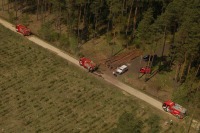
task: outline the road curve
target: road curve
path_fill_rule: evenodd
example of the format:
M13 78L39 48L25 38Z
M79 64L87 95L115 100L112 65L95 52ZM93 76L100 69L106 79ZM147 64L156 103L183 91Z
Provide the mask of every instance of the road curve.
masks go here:
M113 77L109 76L105 74L103 74L101 75L104 80L110 83L124 91L146 102L158 109L163 111L162 106L161 108L162 103L159 101L139 91L138 90L131 87L119 81ZM27 39L42 47L47 49L51 51L61 57L67 60L81 68L79 64L78 60L77 60L66 53L55 47L44 41L37 37L33 35L32 35L28 37L27 38ZM16 32L15 26L14 26L10 23L0 18L0 24L1 24L7 28L15 32Z

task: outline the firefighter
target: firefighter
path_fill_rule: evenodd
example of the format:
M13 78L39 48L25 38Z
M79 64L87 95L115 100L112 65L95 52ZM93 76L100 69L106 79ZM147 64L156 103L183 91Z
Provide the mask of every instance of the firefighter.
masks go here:
M170 125L173 125L173 120L170 120Z
M117 75L115 71L113 71L113 74L116 78L117 76Z

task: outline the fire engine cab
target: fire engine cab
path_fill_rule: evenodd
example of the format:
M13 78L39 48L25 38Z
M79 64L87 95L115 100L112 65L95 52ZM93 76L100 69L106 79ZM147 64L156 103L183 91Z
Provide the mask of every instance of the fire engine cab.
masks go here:
M148 67L144 67L140 68L140 71L139 72L144 74L148 73L147 74L151 73L151 69Z
M165 111L170 113L177 117L177 118L181 119L185 117L186 116L186 112L187 110L185 108L178 104L171 101L172 100L167 100L169 101L165 101L162 106L162 107Z
M25 36L29 36L31 34L31 30L25 26L21 24L17 24L16 27L16 31L24 35Z
M79 63L80 65L87 69L88 69L89 72L92 72L96 70L97 68L96 64L91 60L85 57L81 57L83 58L80 58Z

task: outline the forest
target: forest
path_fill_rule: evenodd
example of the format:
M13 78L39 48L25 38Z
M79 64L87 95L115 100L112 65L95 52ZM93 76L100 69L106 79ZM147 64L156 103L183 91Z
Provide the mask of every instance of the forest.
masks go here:
M76 54L79 50L87 41L105 36L109 45L113 45L120 44L126 49L133 47L143 50L151 51L150 52L153 56L157 47L162 47L162 53L161 58L158 64L158 67L163 67L174 70L175 75L171 78L179 85L172 94L174 99L180 103L190 106L194 105L194 108L200 108L200 37L200 0L1 0L1 17L4 17L14 23L20 22L31 27L31 23L37 23L38 30L33 31L35 34L50 42L56 42L56 45L60 46L61 48L69 50ZM165 57L163 54L165 50L169 50L169 55ZM166 44L170 44L169 49L166 49ZM7 17L3 16L7 13ZM198 112L197 116L200 116Z

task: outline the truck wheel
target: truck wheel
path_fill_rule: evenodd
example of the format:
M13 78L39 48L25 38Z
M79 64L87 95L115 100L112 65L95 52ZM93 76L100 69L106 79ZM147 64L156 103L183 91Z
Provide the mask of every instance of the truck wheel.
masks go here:
M167 112L169 112L167 110L168 106L162 106L163 110Z
M80 62L79 60L79 65L82 66L81 60Z
M167 108L165 107L163 107L163 110L167 112Z
M168 112L170 112L169 107L168 105L166 108L167 113Z
M91 71L92 73L93 69L91 67L88 69L90 73Z

